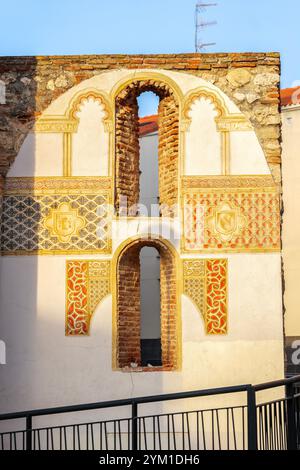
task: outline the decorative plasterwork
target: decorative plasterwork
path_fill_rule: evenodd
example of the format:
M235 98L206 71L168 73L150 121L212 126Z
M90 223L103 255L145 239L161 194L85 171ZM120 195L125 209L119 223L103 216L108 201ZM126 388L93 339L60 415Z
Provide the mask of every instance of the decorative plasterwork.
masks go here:
M4 195L30 195L34 194L38 195L51 194L84 194L92 192L109 192L111 188L111 177L72 177L68 178L60 177L9 177L5 179Z
M104 92L94 89L87 89L81 91L72 97L65 115L50 115L44 114L34 123L33 132L50 133L63 133L63 174L66 178L72 176L72 134L78 131L79 119L78 114L82 105L88 100L91 99L99 103L103 107L104 115L102 119L105 132L109 132L109 155L112 148L113 116L113 107L111 104L109 96Z
M85 101L91 99L99 103L103 107L105 114L103 118L103 121L106 132L112 131L112 107L109 96L102 92L98 90L94 89L88 89L80 92L74 96L70 104L67 112L67 116L72 120L77 122L79 119L77 115Z
M230 113L221 94L214 90L202 87L189 92L184 98L182 114L186 132L188 130L191 122L191 118L190 114L191 108L194 102L202 98L211 102L215 109L216 113L215 120L218 132L224 131L228 132L233 131L246 131L253 130L253 127L248 119L242 114L234 113Z
M205 87L200 87L190 92L185 96L183 104L182 115L185 131L189 130L189 128L191 121L190 111L193 104L197 99L203 98L211 102L216 110L216 120L228 116L229 113L226 106L223 98L220 94L215 91Z
M183 252L273 252L280 251L280 212L278 191L273 182L268 176L251 177L189 177L185 177L182 184L183 192L183 227L182 248Z
M51 115L44 114L39 118L37 120L33 128L33 132L60 133L72 133L77 132L79 120L77 114L80 110L81 105L83 104L85 100L92 99L98 102L104 109L105 114L103 118L105 129L108 132L112 130L112 108L109 97L105 93L95 89L87 89L79 92L72 98L65 114L61 115Z
M203 98L211 103L216 111L216 115L214 119L216 124L216 131L220 133L221 139L221 154L220 154L222 173L224 175L230 174L230 132L235 131L250 131L254 129L251 124L243 114L234 113L230 113L222 96L217 90L213 90L205 87L200 87L190 92L185 96L182 109L182 133L189 132L192 119L190 112L192 107L196 100ZM183 135L183 141L185 141L185 135Z
M221 132L246 131L254 131L254 129L251 123L247 119L244 115L240 114L230 114L230 115L223 117L217 118L215 119L218 131Z
M77 132L78 128L78 121L62 116L52 116L46 117L46 116L41 118L36 121L33 130L34 132L43 133L73 133Z
M96 308L103 299L111 292L110 283L110 261L106 260L68 260L66 263L66 322L65 331L67 336L80 336L89 334L91 318Z
M49 216L45 218L44 222L45 228L50 231L51 236L57 236L60 242L69 242L72 236L78 237L82 228L86 225L86 221L83 217L79 216L78 209L73 209L69 203L61 203L57 209L51 209Z
M222 131L221 133L220 131L221 141L221 167L222 175L229 175L230 173L231 145L230 137L230 133L226 131Z
M63 176L66 177L70 177L72 174L72 134L70 133L64 133L63 136Z
M227 299L228 293L227 283L228 273L228 263L226 259L196 259L192 260L183 260L183 293L191 298L198 309L204 320L206 334L211 335L219 335L226 334L228 329L228 303Z
M207 226L213 235L222 243L231 241L234 236L238 236L240 234L246 223L246 218L241 213L240 208L236 207L232 204L226 203L219 204L216 208L214 208L210 217L207 217Z
M272 190L276 190L276 185L272 176L273 175L233 175L227 176L217 175L215 176L183 176L181 184L183 190L195 189L223 189L230 188L228 189L238 188L242 189L247 188L256 188Z
M76 253L111 253L110 217L109 213L110 201L110 178L10 178L6 181L3 200L2 227L1 241L3 255L65 254Z

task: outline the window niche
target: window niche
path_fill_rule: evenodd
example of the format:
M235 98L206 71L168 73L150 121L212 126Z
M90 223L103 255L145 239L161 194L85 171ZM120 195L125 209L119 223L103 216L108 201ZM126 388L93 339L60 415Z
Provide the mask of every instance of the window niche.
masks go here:
M140 80L132 82L120 91L116 97L115 106L115 209L119 215L126 215L135 216L139 215L139 203L141 202L140 179L139 117L138 98L142 93L151 91L159 97L158 114L158 181L160 212L162 216L172 216L175 212L174 206L178 200L178 160L179 138L179 103L172 90L167 84L156 80Z
M157 122L159 99L153 92L144 92L138 96L139 114L139 147L140 177L139 212L140 216L144 216L159 217L159 181L158 148L158 135ZM145 114L145 106L147 110Z
M176 270L175 257L169 247L159 240L139 240L132 243L120 253L117 264L117 285L116 350L117 368L143 367L144 370L176 370L178 363L177 352L177 307ZM152 298L151 308L145 304L151 292ZM157 341L146 341L148 339Z

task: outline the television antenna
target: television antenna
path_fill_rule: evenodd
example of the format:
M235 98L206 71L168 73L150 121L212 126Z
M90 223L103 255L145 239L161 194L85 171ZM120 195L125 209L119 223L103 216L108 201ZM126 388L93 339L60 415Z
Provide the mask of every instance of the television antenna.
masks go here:
M201 1L197 1L195 9L195 52L203 52L208 47L216 45L216 43L212 42L205 42L201 39L202 31L208 27L216 25L218 21L205 21L204 14L207 8L214 7L218 5L217 3L208 3Z

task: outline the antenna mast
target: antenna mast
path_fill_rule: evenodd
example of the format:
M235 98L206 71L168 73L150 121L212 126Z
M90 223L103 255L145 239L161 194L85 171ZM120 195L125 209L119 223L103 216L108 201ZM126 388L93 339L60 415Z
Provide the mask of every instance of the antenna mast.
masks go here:
M202 41L201 36L202 31L207 27L212 26L217 24L217 21L205 21L204 16L203 15L207 8L214 7L218 5L217 3L207 3L203 1L197 1L195 9L195 52L203 52L207 47L216 45L216 43L206 43Z

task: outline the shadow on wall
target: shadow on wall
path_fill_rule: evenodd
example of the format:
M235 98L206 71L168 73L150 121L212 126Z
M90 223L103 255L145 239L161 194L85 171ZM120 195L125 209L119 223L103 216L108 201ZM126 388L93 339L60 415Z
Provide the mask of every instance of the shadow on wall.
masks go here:
M38 273L37 256L2 256L0 260L1 265L0 276L0 297L1 301L0 316L0 339L6 343L6 365L0 365L0 379L1 397L0 412L16 410L20 410L29 404L33 404L39 389L38 378L34 376L33 365L37 356L37 305ZM33 127L38 108L44 103L37 104L36 100L38 83L36 79L37 73L35 57L23 59L14 57L0 59L0 81L6 85L0 103L0 168L1 176L5 178L28 133ZM1 251L14 251L16 239L23 242L25 250L38 244L38 232L37 228L40 218L40 210L39 205L34 199L33 195L28 194L25 199L15 195L5 195L2 201L1 240ZM35 156L35 140L33 136L29 140L28 150ZM26 213L31 212L35 214L31 219L31 224L26 227ZM27 168L28 174L34 175L34 164L35 158L32 158L32 168Z
M94 337L65 337L65 257L55 256L49 252L49 256L40 256L38 250L51 248L49 232L45 226L44 221L49 214L49 207L56 210L61 203L69 202L68 194L62 197L55 193L50 196L37 195L33 183L28 180L35 176L47 176L54 174L49 171L42 174L38 171L37 152L44 154L38 145L38 136L32 133L27 134L33 127L34 119L48 103L41 92L36 104L37 88L36 72L32 58L25 75L23 70L6 73L6 103L1 111L1 120L6 126L1 141L3 148L3 176L7 175L8 163L18 154L17 166L13 164L7 176L14 178L7 184L4 196L1 226L1 245L5 255L1 260L1 277L0 282L1 304L0 323L1 335L7 346L7 364L1 372L1 390L0 413L4 412L73 403L95 401L104 399L107 386L103 387L104 379L111 371L112 343L108 331L104 328ZM122 383L120 391L113 378L113 389L118 390L118 395L130 396L132 392L130 376L124 374L117 379ZM89 380L82 381L83 375L82 371L89 371ZM61 242L59 248L68 250L68 243ZM23 186L24 181L18 178L27 177L26 193ZM89 351L89 360L81 351ZM157 385L157 376L151 380ZM18 164L25 160L27 165ZM107 303L105 309L111 312ZM29 154L31 158L24 158Z

